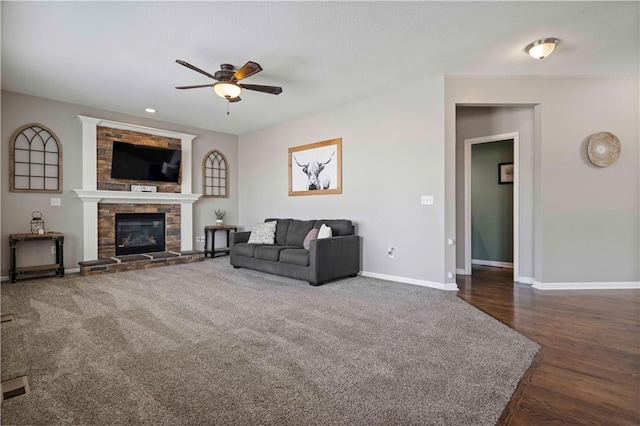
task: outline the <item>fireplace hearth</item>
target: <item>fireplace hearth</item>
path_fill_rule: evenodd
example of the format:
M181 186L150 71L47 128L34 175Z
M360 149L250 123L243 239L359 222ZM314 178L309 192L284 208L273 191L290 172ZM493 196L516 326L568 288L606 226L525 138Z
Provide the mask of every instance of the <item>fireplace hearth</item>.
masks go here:
M166 250L165 239L166 232L165 227L166 222L164 213L116 213L115 220L116 231L115 252L117 256L123 255L159 252Z

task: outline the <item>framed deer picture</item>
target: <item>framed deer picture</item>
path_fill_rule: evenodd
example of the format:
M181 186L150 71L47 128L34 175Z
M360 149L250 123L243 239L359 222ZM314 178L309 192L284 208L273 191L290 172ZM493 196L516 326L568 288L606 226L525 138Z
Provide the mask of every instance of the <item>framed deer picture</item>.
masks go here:
M288 163L289 169L289 196L310 195L342 194L342 138L334 139L300 146L289 148L288 153L289 159Z

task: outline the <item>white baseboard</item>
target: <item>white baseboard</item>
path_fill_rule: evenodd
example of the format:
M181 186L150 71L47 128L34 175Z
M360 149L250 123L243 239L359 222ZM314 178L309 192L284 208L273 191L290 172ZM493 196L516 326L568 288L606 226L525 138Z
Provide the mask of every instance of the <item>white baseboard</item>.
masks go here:
M505 268L509 268L513 269L513 263L507 262L496 261L484 260L476 259L472 259L471 263L476 265L487 266L500 267Z
M605 290L628 289L640 289L640 282L572 282L550 283L543 283L534 281L532 287L541 290Z
M391 281L404 283L427 287L450 291L458 291L457 283L441 283L423 280L419 280L410 278L396 276L363 271L361 273L362 276L386 280Z
M465 270L466 269L456 269L456 274L461 275L466 275Z
M533 277L529 277L519 276L517 282L521 284L526 284L530 285L534 284L534 279Z

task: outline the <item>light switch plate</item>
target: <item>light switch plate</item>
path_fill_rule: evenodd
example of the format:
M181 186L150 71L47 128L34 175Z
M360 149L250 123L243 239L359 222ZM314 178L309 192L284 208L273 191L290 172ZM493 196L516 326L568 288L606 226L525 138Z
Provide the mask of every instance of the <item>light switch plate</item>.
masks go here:
M50 201L50 205L53 206L61 206L61 198L51 198Z
M421 198L421 204L424 205L433 205L434 203L434 197L430 195L423 195Z

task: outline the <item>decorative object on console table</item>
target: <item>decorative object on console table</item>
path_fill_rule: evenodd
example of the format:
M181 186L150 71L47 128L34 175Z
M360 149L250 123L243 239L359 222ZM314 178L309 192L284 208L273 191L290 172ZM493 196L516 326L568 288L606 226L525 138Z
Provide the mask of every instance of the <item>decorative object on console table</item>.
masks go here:
M225 210L217 209L214 212L216 216L216 224L220 225L223 224L224 217L226 216L226 212Z
M15 283L17 279L18 275L27 274L41 273L49 271L54 271L57 276L64 277L64 260L63 256L64 234L56 232L48 232L37 234L30 233L12 234L9 236L10 250L10 269L9 273L11 283ZM18 243L22 242L39 241L42 240L51 240L55 242L55 264L42 265L23 267L17 268L17 255L16 251Z
M342 139L339 138L291 148L288 149L289 196L306 195L342 194L342 156L341 151Z
M34 211L33 213L32 211L32 218L30 222L30 230L32 234L45 234L44 221L42 218L42 213L38 211Z
M237 226L233 225L225 225L221 224L219 225L209 226L205 226L204 231L205 231L204 254L205 259L209 253L211 258L215 257L215 254L219 253L228 255L230 251L230 241L231 231L237 232ZM227 237L226 241L227 245L226 247L215 248L215 235L216 231L226 231ZM211 234L211 243L209 249L209 234Z

